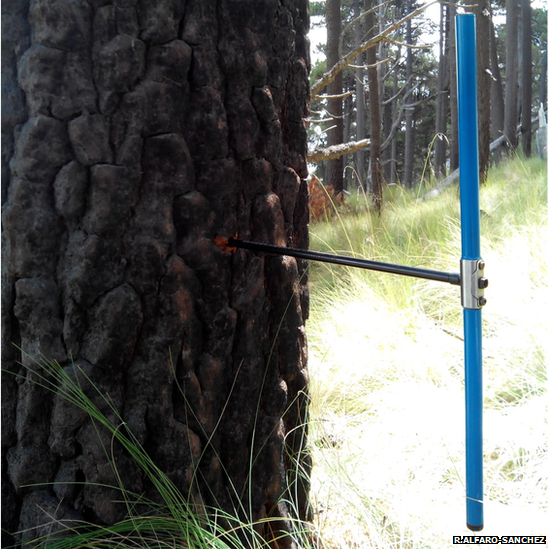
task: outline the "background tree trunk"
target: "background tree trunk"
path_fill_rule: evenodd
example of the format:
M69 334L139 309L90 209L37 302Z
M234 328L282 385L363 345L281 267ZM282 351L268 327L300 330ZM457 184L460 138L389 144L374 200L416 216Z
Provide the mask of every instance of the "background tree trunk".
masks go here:
M497 43L493 21L490 22L490 32L491 46L490 50L491 60L491 70L492 74L491 83L491 111L492 115L491 128L491 138L493 142L502 136L504 131L504 95L502 78L499 67L499 60L497 50ZM494 158L497 165L502 157L501 146L494 151Z
M399 45L397 52L393 80L393 85L392 96L395 97L391 105L392 123L394 123L398 116L398 103L396 96L398 92L399 82L399 61L401 57L401 48ZM389 183L397 183L399 179L398 172L398 165L397 161L398 155L398 142L396 135L391 139L390 146L390 172Z
M330 97L327 102L329 116L334 118L327 135L327 147L344 143L343 128L343 102L340 96L343 92L343 75L341 71L327 87L327 93ZM338 63L340 57L339 52L339 43L341 32L341 13L340 0L326 0L326 9L327 45L326 51L327 68L330 69ZM325 184L333 186L336 194L343 190L343 157L327 160L326 169Z
M414 106L406 106L405 123L405 140L404 163L404 186L410 189L413 185L414 143ZM413 88L412 76L413 74L413 55L412 48L408 48L406 55L406 80L408 83L408 89ZM411 45L413 41L412 30L412 23L410 19L406 23L406 43ZM407 0L407 14L413 12L412 4L412 0ZM412 98L409 99L413 102Z
M366 111L364 97L364 63L363 55L361 53L356 59L355 64L360 67L356 69L355 79L356 83L356 142L365 139L366 135L365 125ZM356 163L356 174L359 186L365 188L366 186L365 159L365 151L362 148L355 153ZM355 24L355 47L359 47L364 38L361 21ZM361 13L361 7L360 0L353 0L353 13L355 18L359 17Z
M532 13L530 0L521 0L522 28L522 67L521 132L523 154L527 157L531 157L532 127Z
M513 152L517 147L518 99L518 23L519 17L518 0L506 0L506 60L505 71L505 111L504 132L510 148Z
M61 398L38 387L26 367L32 363L14 344L33 357L56 360L71 374L73 360L110 399L153 459L191 500L233 511L240 506L247 521L280 516L283 529L292 530L287 502L294 495L296 514L306 516L309 461L302 449L306 438L307 376L304 325L308 310L305 265L287 257L262 257L244 251L224 252L214 245L214 237L238 234L241 238L307 248L306 117L308 90L308 3L304 0L264 2L225 0L214 3L201 0L116 3L105 1L5 1L3 5L3 164L2 317L3 368L22 377L3 374L2 519L6 531L21 530L24 544L40 532L33 529L53 519L80 519L112 525L127 512L117 492L106 487L117 483L100 440L90 421ZM127 489L157 500L157 495L128 456L116 448L117 466ZM304 475L292 476L297 458ZM289 537L277 543L289 547Z
M379 89L377 59L377 44L366 50L367 71L370 106L371 135L370 156L371 188L374 206L377 212L381 211L382 201L382 182L381 159L381 108L379 96ZM370 38L376 34L376 30L375 13L373 0L366 0L365 5L366 14L365 19L365 24L367 31L367 38Z
M379 45L378 52L379 65L378 66L379 92L381 127L381 140L385 147L381 149L381 175L383 183L390 182L390 165L392 160L389 156L391 148L388 141L385 145L385 141L389 136L392 125L392 111L390 103L390 90L388 86L388 81L390 69L389 48L389 44L385 41L381 41ZM379 5L376 10L378 27L380 32L383 32L390 22L392 17L388 5Z
M449 83L448 66L448 51L447 47L448 43L448 23L447 6L441 2L440 7L439 40L439 69L437 87L436 112L436 132L437 136L434 147L434 170L435 178L438 179L446 176L446 145L447 141L441 136L446 136L447 130L448 98L448 87Z
M459 168L459 143L457 97L457 75L456 52L456 31L455 27L456 5L455 0L450 0L449 5L449 19L450 23L449 40L449 53L448 57L450 80L450 106L451 128L450 151L450 171L452 172Z
M549 52L545 51L541 63L541 67L538 91L539 89L539 105L546 109L547 103L547 73L548 57L548 53Z
M490 161L490 149L491 135L490 131L491 117L491 96L490 92L491 88L490 64L491 20L491 8L489 0L480 0L471 7L471 11L476 15L477 64L477 80L479 143L479 177L481 184L485 182L487 177Z

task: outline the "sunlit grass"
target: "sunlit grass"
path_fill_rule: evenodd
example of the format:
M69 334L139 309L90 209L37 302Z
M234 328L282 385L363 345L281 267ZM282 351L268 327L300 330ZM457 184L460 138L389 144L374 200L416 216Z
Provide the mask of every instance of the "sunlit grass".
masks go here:
M311 317L308 324L311 378L311 436L314 462L313 487L317 524L327 547L440 548L452 546L452 535L469 533L465 526L463 347L459 287L354 269L313 265L311 279ZM484 422L485 534L545 534L549 520L547 513L548 463L548 402L546 389L547 325L547 179L545 162L515 160L493 172L481 193L482 250L490 285L486 292L488 303L484 310ZM311 248L379 260L455 272L460 269L459 195L451 189L434 200L419 203L414 195L396 187L389 189L381 218L369 212L364 203L353 204L341 218L311 226Z

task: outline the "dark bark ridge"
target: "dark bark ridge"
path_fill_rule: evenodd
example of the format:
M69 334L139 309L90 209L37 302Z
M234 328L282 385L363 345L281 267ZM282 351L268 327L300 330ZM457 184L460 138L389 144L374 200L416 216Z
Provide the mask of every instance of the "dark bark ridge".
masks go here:
M308 247L306 132L304 125L308 96L308 3L304 0L186 0L35 0L3 1L3 150L2 333L4 369L21 375L4 374L2 400L3 428L2 450L3 526L9 531L28 530L57 519L84 519L112 525L127 512L117 492L100 486L117 483L91 421L61 398L38 387L25 367L33 364L14 344L33 357L56 360L73 376L79 367L111 399L134 434L173 481L197 502L231 510L238 495L249 519L289 516L292 512L284 502L291 481L301 518L306 514L307 480L286 477L291 455L301 452L306 437L307 365L304 325L308 309L305 264L292 258L256 256L242 250L227 254L214 245L215 236L237 234L243 238L302 248ZM123 452L114 455L127 490L156 497L143 475ZM40 529L22 534L23 544L41 533ZM51 484L37 488L23 487L38 482ZM301 456L303 469L309 469L308 458Z

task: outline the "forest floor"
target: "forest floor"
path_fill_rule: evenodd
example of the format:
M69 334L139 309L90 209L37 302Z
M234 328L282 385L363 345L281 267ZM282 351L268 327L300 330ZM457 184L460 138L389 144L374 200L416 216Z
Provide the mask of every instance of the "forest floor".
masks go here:
M325 548L452 548L454 535L472 535L466 527L465 507L464 378L462 322L459 287L349 268L314 263L310 274L311 313L307 328L311 382L311 446L314 460L312 492L319 546ZM517 158L492 171L481 191L481 247L489 283L483 315L484 430L484 488L485 528L481 535L548 535L548 491L549 482L547 365L548 323L547 260L549 256L547 222L547 165L544 161ZM386 190L381 217L371 213L364 198L351 197L331 218L311 224L311 249L458 273L461 252L458 190L452 188L433 200L417 201L426 189L411 193L392 185Z

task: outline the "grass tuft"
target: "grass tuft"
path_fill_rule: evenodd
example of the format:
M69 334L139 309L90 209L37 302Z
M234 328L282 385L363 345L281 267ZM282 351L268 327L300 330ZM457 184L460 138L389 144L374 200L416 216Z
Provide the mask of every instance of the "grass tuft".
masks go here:
M268 517L255 523L242 521L238 516L238 509L234 514L191 501L191 497L183 494L164 472L159 468L147 453L107 396L101 392L83 370L74 364L71 368L63 368L59 363L45 359L40 361L24 353L35 366L25 367L33 373L33 382L40 386L57 394L88 414L100 438L104 440L110 439L110 445L104 445L104 450L109 460L118 484L110 487L119 493L119 501L126 503L127 515L125 519L111 526L106 526L75 520L59 520L52 516L50 524L39 526L41 531L47 530L46 534L38 536L27 545L52 549L86 549L90 548L111 549L145 548L150 549L263 549L271 546L259 533L262 525L273 533L271 543L277 545L276 533L279 519ZM151 501L126 489L118 472L113 450L115 441L127 452L158 491L161 503ZM293 520L294 530L290 534L295 538L309 539L311 527ZM139 514L138 509L148 509L147 514Z
M324 265L311 265L311 315L308 325L311 378L311 437L314 463L313 480L317 525L328 547L439 548L452 547L452 535L465 534L463 338L459 288L441 283ZM490 284L486 292L488 303L483 312L485 414L484 418L485 534L540 534L546 531L549 474L547 465L548 411L546 364L548 335L547 330L547 163L517 158L492 171L480 194L482 247ZM359 196L347 204L349 214L331 222L318 222L311 227L311 249L458 273L461 253L459 198L456 189L450 189L432 201L417 201L417 195L392 185L384 194L386 202L379 218Z

